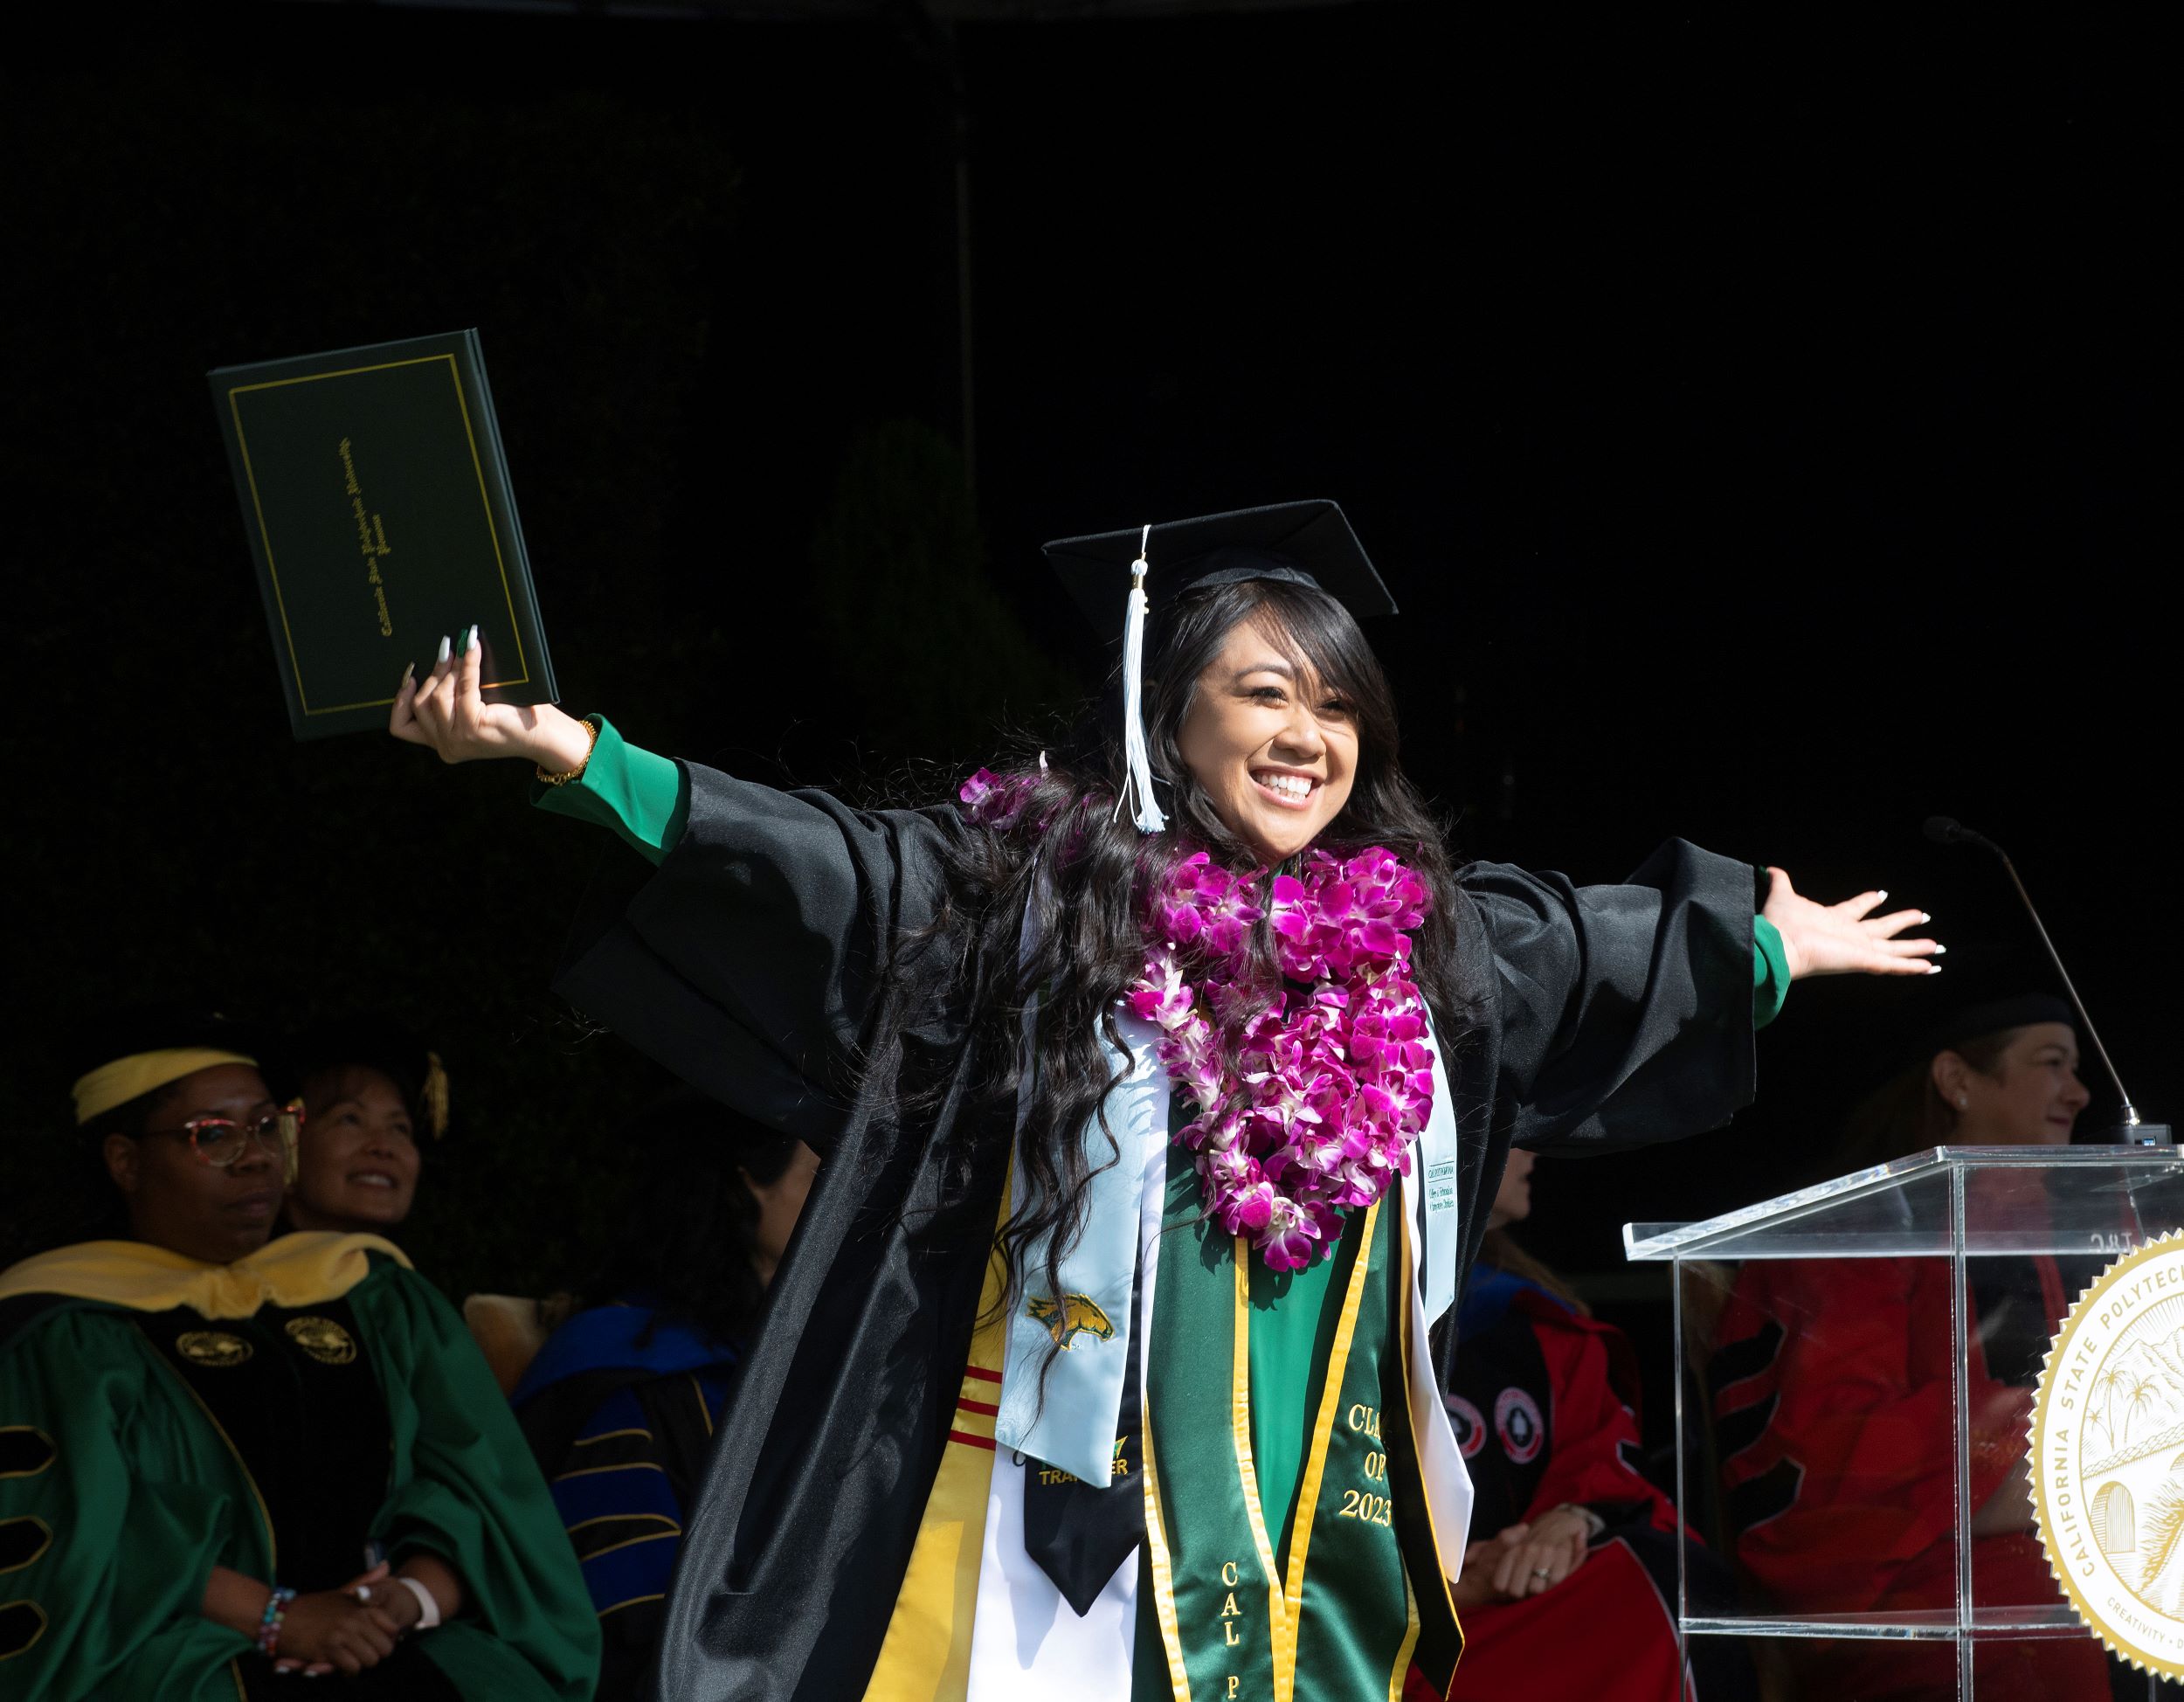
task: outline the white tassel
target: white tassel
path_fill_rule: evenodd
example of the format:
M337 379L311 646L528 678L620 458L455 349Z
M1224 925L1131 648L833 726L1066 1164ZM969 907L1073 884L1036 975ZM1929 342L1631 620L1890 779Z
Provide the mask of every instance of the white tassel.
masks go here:
M1141 553L1132 565L1133 580L1129 598L1124 640L1124 735L1128 790L1135 794L1134 824L1143 834L1164 831L1166 820L1154 799L1148 745L1143 718L1143 654L1149 601L1143 585L1148 568L1145 553L1151 530L1148 524L1141 536ZM1117 813L1124 800L1117 798Z

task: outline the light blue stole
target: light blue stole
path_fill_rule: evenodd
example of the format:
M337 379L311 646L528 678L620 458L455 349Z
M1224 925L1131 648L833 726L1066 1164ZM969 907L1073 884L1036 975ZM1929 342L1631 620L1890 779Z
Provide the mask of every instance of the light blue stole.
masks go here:
M1100 1047L1110 1069L1126 1064L1128 1072L1105 1100L1105 1131L1095 1115L1079 1136L1095 1173L1090 1182L1084 1233L1062 1263L1061 1297L1032 1294L1019 1300L1008 1325L995 1435L998 1443L1100 1486L1108 1483L1126 1372L1132 1353L1132 1293L1146 1170L1167 1140L1171 1083L1155 1050L1160 1030L1125 1013L1117 1013L1126 1054L1102 1035ZM1413 1153L1409 1187L1422 1189L1427 1210L1418 1276L1427 1322L1437 1319L1454 1301L1459 1252L1459 1153L1454 1107L1441 1055L1430 1035L1434 1097L1431 1117ZM1048 1244L1043 1236L1026 1248L1026 1281L1041 1283ZM1013 1171L1011 1200L1023 1201L1029 1186L1019 1162ZM1048 1373L1040 1401L1040 1368L1058 1335L1065 1344Z

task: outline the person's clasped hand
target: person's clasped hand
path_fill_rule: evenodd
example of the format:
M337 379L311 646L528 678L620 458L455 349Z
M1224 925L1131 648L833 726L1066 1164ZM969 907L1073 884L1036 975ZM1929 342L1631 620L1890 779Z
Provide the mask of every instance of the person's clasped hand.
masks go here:
M337 1589L299 1595L288 1605L282 1621L275 1671L321 1676L335 1671L352 1677L390 1656L398 1639L416 1624L423 1611L412 1590L390 1578L383 1563Z
M1512 1527L1513 1539L1499 1542L1490 1583L1500 1599L1516 1600L1547 1591L1575 1571L1588 1558L1591 1526L1583 1514L1574 1508L1559 1507L1544 1513L1524 1527Z
M1466 1551L1463 1574L1452 1593L1458 1610L1535 1595L1552 1588L1581 1567L1589 1553L1591 1523L1575 1508L1555 1508L1531 1522L1514 1524L1492 1537L1470 1543Z

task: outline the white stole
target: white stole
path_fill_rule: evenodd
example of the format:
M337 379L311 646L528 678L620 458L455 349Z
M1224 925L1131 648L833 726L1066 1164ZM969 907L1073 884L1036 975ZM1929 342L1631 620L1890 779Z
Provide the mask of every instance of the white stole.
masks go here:
M1030 1694L1055 1702L1108 1702L1128 1695L1134 1656L1139 1554L1132 1552L1084 1616L1079 1617L1023 1547L1024 1459L1004 1445L995 1454L981 1552L966 1702L1015 1702ZM1441 1395L1427 1343L1427 1328L1453 1303L1460 1255L1456 1127L1448 1078L1434 1047L1434 1110L1413 1155L1412 1176L1401 1181L1401 1219L1411 1264L1409 1406L1426 1496L1444 1565L1455 1577L1466 1541L1474 1491ZM1088 1221L1084 1233L1124 1245L1136 1235L1142 1284L1142 1326L1132 1333L1148 1401L1156 1390L1149 1356L1167 1166L1167 1143L1162 1139L1143 1155L1134 1215L1117 1208L1125 1191L1109 1190L1109 1208ZM1109 1101L1109 1124L1118 1128L1147 1121L1164 1131L1168 1124L1170 1083L1164 1069L1137 1071L1117 1085ZM1156 1030L1123 1012L1121 1031L1135 1054ZM1013 1355L1005 1362L1001 1407L1010 1408L1011 1381L1038 1372ZM1105 1144L1094 1123L1088 1139Z

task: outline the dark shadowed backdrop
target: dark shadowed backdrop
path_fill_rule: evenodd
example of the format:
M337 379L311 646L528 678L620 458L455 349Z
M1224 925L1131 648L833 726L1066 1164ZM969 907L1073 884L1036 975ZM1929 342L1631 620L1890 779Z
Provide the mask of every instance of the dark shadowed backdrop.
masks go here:
M1930 909L1955 948L2028 941L1993 866L1920 839L1925 815L1954 813L2012 846L2146 1110L2184 1115L2170 1004L2178 937L2160 836L2175 765L2164 582L2176 560L2169 109L2140 72L2152 44L2077 24L1718 25L1684 18L1497 22L1434 3L937 26L910 10L805 23L238 3L73 10L67 35L10 73L11 763L3 1189L24 1199L66 1128L57 1035L79 1012L138 996L190 996L280 1015L375 1005L425 1033L450 1065L455 1125L428 1159L412 1249L452 1292L555 1287L613 1214L620 1118L656 1078L614 1040L586 1037L543 989L567 906L610 842L526 809L514 770L454 771L376 738L292 745L202 372L214 365L475 325L481 332L558 669L572 709L607 710L635 741L759 777L871 788L920 758L930 785L976 763L1000 721L1051 712L1107 665L1040 567L1042 537L1296 495L1340 499L1404 607L1377 631L1406 715L1406 758L1471 854L1614 880L1669 834L1793 871L1822 897L1877 883ZM1699 1216L1776 1192L1807 1172L1874 1065L1878 990L1802 986L1762 1043L1763 1101L1730 1129L1648 1153L1541 1168L1533 1246L1639 1311L1643 1284L1614 1278L1622 1221Z

